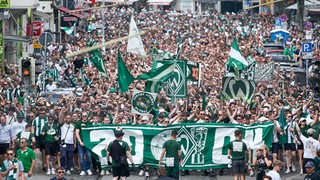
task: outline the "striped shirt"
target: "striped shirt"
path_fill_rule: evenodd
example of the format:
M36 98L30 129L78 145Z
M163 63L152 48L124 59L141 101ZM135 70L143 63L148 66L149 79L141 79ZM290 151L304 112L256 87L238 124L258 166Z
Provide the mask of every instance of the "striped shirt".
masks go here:
M295 121L293 120L289 123L288 123L284 130L285 132L286 138L286 142L289 143L295 143L294 138L294 132L291 132L289 129L289 127L295 129Z
M34 135L36 136L40 136L43 128L45 124L45 122L46 124L48 120L47 117L46 117L42 119L40 117L36 117L32 122L32 126L34 126Z
M22 162L16 159L15 159L12 161L8 160L4 160L2 166L2 172L4 172L12 165L16 165L16 167L9 171L5 178L3 179L10 180L17 180L18 178L18 174L19 172L23 172L24 170L24 166L23 168Z

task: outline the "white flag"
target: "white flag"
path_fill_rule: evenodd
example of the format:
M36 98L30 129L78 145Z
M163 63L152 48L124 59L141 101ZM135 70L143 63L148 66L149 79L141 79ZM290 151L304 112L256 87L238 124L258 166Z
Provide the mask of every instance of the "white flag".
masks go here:
M128 39L127 52L131 52L132 53L137 54L143 58L145 58L147 57L146 53L144 49L143 43L140 35L138 36L132 37ZM132 35L140 33L137 27L136 22L134 20L133 15L131 18L130 27L129 36Z

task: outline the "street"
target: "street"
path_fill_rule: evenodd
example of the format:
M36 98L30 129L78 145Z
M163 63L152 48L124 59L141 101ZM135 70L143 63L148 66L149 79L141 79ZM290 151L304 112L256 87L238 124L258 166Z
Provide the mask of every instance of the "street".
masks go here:
M181 180L193 180L197 179L198 180L232 180L233 178L233 176L225 174L226 175L220 176L212 177L197 175L193 175L185 176L181 177ZM64 176L69 180L111 180L112 178L112 176L110 175L101 177L96 175L92 176L86 176L72 175L70 176ZM281 174L281 176L282 180L303 180L305 176L301 176L295 173L291 173L287 175ZM40 175L36 175L31 179L36 180L43 180L48 179L55 176L52 176L54 175L49 176L42 174ZM131 180L140 180L144 179L144 178L137 175L132 175L126 179ZM249 180L255 180L255 177L252 177L246 176L246 179ZM157 178L155 177L151 179L153 180Z

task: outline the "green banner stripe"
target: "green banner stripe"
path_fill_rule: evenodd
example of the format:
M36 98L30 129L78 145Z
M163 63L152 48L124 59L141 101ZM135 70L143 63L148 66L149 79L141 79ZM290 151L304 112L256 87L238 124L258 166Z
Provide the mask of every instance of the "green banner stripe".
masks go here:
M244 138L250 148L255 149L259 148L263 143L270 147L272 142L273 132L273 122L267 124L251 126L247 126L232 124L220 124L216 123L208 124L193 124L175 125L167 127L151 126L134 126L126 125L122 126L123 130L125 133L123 140L129 143L132 147L132 156L136 165L144 165L157 166L164 142L170 138L170 134L172 130L178 130L178 135L177 140L181 145L181 150L183 162L181 165L181 169L192 169L196 170L200 169L217 168L225 167L230 161L227 157L228 143L234 140L234 131L237 129L243 130ZM82 128L82 138L86 147L96 154L100 159L105 159L105 146L115 139L113 131L118 125L108 125L110 126L88 127ZM102 167L107 165L102 163ZM104 160L100 161L103 162L107 162Z

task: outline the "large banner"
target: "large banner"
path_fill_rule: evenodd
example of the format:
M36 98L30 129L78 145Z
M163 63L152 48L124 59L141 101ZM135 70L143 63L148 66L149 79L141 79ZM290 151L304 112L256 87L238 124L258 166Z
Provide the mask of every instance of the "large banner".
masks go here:
M234 131L240 129L243 133L244 140L250 149L256 149L261 147L261 145L265 144L269 147L271 146L273 134L273 123L251 126L247 126L231 124L210 123L212 124L198 124L176 125L167 127L149 126L121 126L125 134L123 140L129 143L132 147L132 154L135 165L144 165L157 166L164 142L170 139L170 134L172 130L177 130L178 134L177 141L181 143L182 162L181 169L190 169L197 170L201 169L222 168L226 167L230 161L227 157L228 146L230 142L234 140ZM110 126L88 127L82 129L82 137L85 147L89 148L93 153L99 156L103 166L106 161L106 157L105 146L115 139L114 134L114 129L118 126L114 125Z
M186 71L187 73L186 66L186 62L188 61L182 60L176 60L176 66L174 71L170 77L165 81L167 86L167 96L170 97L178 98L182 98L186 97L187 93L187 78Z
M268 82L272 80L273 79L274 63L275 62L268 62L270 63L262 64L256 64L255 70L254 81L257 82Z
M226 100L229 99L240 99L250 101L253 96L255 89L255 85L254 81L252 81L245 79L233 77L223 77L222 82L222 98Z

